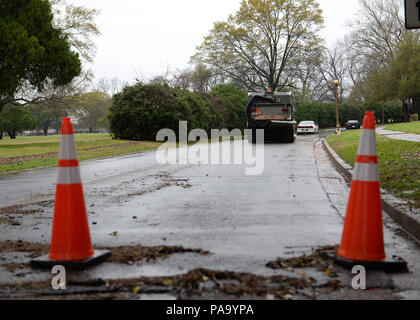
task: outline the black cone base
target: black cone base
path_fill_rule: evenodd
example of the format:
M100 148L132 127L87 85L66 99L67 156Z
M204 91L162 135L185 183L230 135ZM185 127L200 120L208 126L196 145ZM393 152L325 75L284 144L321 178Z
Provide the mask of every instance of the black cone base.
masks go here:
M382 261L361 261L349 260L339 256L327 253L322 253L321 255L326 258L333 260L336 264L343 267L347 269L351 269L355 266L359 265L363 266L368 270L375 270L388 272L393 273L398 273L409 272L407 262L401 259L398 260L394 259L389 259Z
M37 269L52 269L55 265L60 265L66 268L74 270L79 270L96 265L102 262L111 255L109 251L100 251L95 250L93 257L84 260L76 261L53 261L49 259L48 255L31 260L31 264L32 268Z

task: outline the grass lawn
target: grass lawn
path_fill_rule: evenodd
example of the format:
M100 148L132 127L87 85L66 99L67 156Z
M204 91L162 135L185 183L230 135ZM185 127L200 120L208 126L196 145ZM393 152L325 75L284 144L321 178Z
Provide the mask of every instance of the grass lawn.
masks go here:
M399 131L403 132L416 134L420 134L420 121L416 121L416 122L405 123L388 125L383 129L394 131Z
M420 208L420 143L405 141L393 140L383 136L377 135L379 166L382 187L397 196L408 201L413 207ZM352 166L354 166L360 138L361 130L345 132L340 137L333 135L328 138L328 142L331 146L343 160Z
M60 135L53 136L31 137L17 137L16 141L5 137L0 142L0 174L45 166L56 165L58 161L58 154L60 142ZM137 142L122 140L114 140L107 134L75 134L76 145L78 150L79 160L98 159L139 152L156 149L162 144L155 142Z

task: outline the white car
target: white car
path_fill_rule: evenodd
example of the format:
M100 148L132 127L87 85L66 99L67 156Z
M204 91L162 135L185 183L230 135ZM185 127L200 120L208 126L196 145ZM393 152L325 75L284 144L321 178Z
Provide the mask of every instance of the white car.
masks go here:
M297 130L297 134L318 134L319 132L319 126L313 121L303 121L299 123Z

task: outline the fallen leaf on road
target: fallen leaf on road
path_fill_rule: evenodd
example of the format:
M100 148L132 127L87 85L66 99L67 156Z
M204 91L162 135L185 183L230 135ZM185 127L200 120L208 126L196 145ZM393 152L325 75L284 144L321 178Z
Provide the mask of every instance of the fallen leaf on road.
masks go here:
M329 269L325 271L324 274L330 277L335 277L339 276L336 274L338 273L332 270Z
M171 280L166 280L168 281L164 281L163 284L169 287L172 287L173 285L173 281Z
M332 290L336 290L341 287L341 281L329 281L328 283L324 285L326 287Z
M307 280L311 283L316 283L317 281L315 278L311 277Z

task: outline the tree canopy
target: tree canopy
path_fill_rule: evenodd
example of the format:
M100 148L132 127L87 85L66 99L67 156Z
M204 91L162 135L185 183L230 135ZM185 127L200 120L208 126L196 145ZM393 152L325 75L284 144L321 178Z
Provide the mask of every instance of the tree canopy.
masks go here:
M57 103L44 102L44 103L29 105L29 109L32 115L36 121L36 127L37 131L42 130L44 135L48 135L49 128L55 129L58 133L61 127L62 118L70 115L68 105L64 102L55 102Z
M111 97L107 93L101 92L90 92L81 94L76 97L76 103L75 114L78 118L78 123L80 127L87 128L91 133L99 127L105 127L106 116L109 108L111 105Z
M399 99L402 103L405 121L409 121L410 111L409 100L413 98L420 98L420 37L419 33L412 33L410 32L405 34L402 40L394 47L394 57L390 60L389 64L385 64L371 69L368 74L365 80L361 83L366 87L365 91L365 95L370 102L381 101L385 101L395 99Z
M235 15L231 15L226 21L215 23L213 28L198 48L198 52L192 59L210 66L214 70L233 82L241 83L243 87L250 90L264 88L281 89L286 86L292 86L294 73L302 61L310 57L311 53L322 48L322 42L317 33L323 25L322 11L315 0L243 0L239 10Z
M27 107L11 105L10 104L5 106L0 114L0 136L2 137L2 132L7 132L11 139L15 139L17 133L26 130L32 130L36 128L36 122L34 118Z
M47 84L58 86L70 83L81 71L81 63L78 53L72 51L68 38L63 32L54 28L53 23L53 16L49 0L0 0L0 111L5 104L15 102L15 93L23 86L28 85L41 91Z
M397 47L395 59L391 62L390 69L391 76L394 89L393 91L395 96L402 100L412 98L420 98L420 92L420 35L417 33L407 33L404 38Z
M68 38L70 44L81 56L84 59L88 62L92 62L96 51L96 45L93 40L92 37L101 35L98 27L95 22L95 17L99 14L99 10L87 8L83 6L78 6L68 3L64 0L50 0L54 16L54 23L57 29L64 33Z

